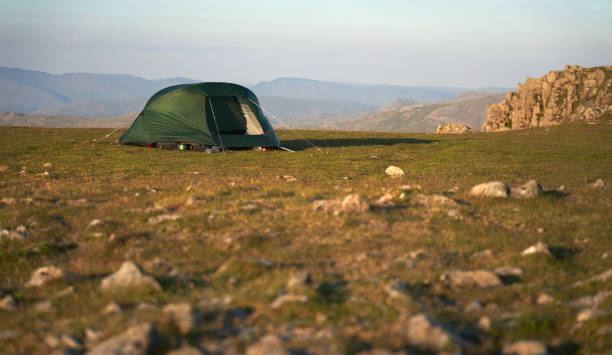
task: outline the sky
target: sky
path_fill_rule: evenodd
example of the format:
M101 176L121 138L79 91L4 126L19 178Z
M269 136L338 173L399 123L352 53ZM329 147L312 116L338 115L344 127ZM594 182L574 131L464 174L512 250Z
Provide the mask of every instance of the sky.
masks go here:
M168 1L104 0L0 0L0 65L54 73L81 72L136 75L149 79L181 76L206 81L226 81L250 84L282 77L297 77L328 81L374 84L450 86L474 88L489 86L514 87L528 77L539 77L551 70L560 70L567 64L577 64L587 67L612 64L612 0L485 0L481 1L341 0L319 0L299 1L285 0L233 1L183 0Z

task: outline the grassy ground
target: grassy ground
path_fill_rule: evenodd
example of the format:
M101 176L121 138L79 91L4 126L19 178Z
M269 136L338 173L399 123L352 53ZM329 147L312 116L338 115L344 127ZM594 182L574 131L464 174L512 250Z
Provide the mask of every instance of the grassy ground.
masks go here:
M107 131L92 129L0 128L0 193L0 224L1 228L27 227L28 241L0 241L0 294L13 294L18 303L17 312L0 311L0 349L9 353L46 353L50 350L43 340L47 334L72 334L83 340L86 327L102 331L105 338L120 332L129 325L147 320L157 325L168 349L188 342L200 347L242 350L264 334L286 334L288 348L313 352L357 352L377 347L399 350L407 347L398 325L403 316L423 311L473 343L472 352L498 352L505 343L520 339L540 339L555 353L592 353L612 349L612 337L596 333L612 323L612 315L603 315L577 325L576 311L563 303L604 290L612 291L612 280L571 288L571 284L612 268L612 257L601 258L612 251L612 195L609 185L595 190L587 184L599 177L612 184L612 119L608 117L596 125L580 124L511 132L448 136L376 133L300 131L328 154L319 153L287 131L278 132L283 144L298 153L241 151L213 154L118 146L114 139L100 140ZM163 292L137 291L110 295L99 292L100 280L129 258L137 262L163 285ZM439 280L441 274L449 270L493 269L505 265L523 268L520 280L487 290L476 288L452 289ZM332 216L312 209L312 200L340 198L357 191L373 202L385 193L392 193L396 206L355 215ZM160 307L172 301L189 301L205 314L201 327L186 337L179 337L160 312L137 310L139 302L148 302ZM516 186L535 178L547 189L554 190L532 200L469 198L470 186L495 179ZM461 202L457 216L411 203L410 194L402 201L400 185L419 184L425 194L443 194ZM34 270L46 265L61 266L78 276L73 283L57 282L36 290L23 287ZM521 257L519 252L538 241L548 243L554 256ZM313 282L288 291L287 279L298 270L308 270ZM272 301L285 292L307 295L308 300L271 308ZM384 288L395 279L407 285L404 298L391 298ZM391 179L383 172L388 165L397 165L407 173L403 179ZM47 299L53 303L53 313L36 313L32 305ZM101 309L112 300L122 305L123 313L104 315ZM163 214L177 214L181 219L150 224L148 218ZM476 299L485 306L481 313L465 313L465 306ZM545 292L558 301L549 305L536 305L538 294ZM477 328L479 317L487 316L493 322L489 331ZM71 284L75 291L68 296L53 297ZM473 258L474 253L491 249L492 257ZM280 175L294 175L296 183L275 179ZM599 309L612 310L611 297ZM256 258L272 262L268 266L255 262ZM410 254L421 248L425 252L419 257ZM94 218L102 222L89 227Z

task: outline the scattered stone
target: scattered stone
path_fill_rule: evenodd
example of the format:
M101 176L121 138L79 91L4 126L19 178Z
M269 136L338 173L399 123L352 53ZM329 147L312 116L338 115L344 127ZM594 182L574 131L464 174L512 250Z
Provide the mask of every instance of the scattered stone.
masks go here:
M79 339L72 335L63 334L61 338L61 345L66 347L70 349L81 350L83 349L83 345Z
M350 194L345 197L342 202L342 211L347 214L360 213L366 212L370 209L370 205L368 201L363 197L359 194Z
M479 318L478 324L478 328L486 332L488 332L491 328L491 322L490 318L486 316L483 316Z
M17 306L17 304L13 296L11 295L7 295L1 299L0 302L0 310L7 311L15 311Z
M145 323L128 328L124 333L107 340L93 347L87 354L90 355L96 355L117 354L144 355L149 353L152 349L158 337L156 329L148 323Z
M580 281L577 282L572 285L572 287L580 287L586 284L594 282L604 282L611 278L612 278L612 269L610 269L602 273L592 277L586 280Z
M276 177L277 180L282 180L286 182L296 182L297 180L294 176L288 175L281 175Z
M155 312L159 310L157 306L151 303L147 302L140 302L136 305L135 309L138 311L150 313Z
M204 355L204 353L200 350L194 347L186 345L178 349L168 352L167 355Z
M85 335L87 344L90 346L97 343L102 339L103 333L102 331L97 330L90 328L86 328L85 331Z
M405 191L409 191L416 190L421 191L422 189L420 185L412 185L406 184L408 185L404 185L400 186L400 190Z
M544 254L549 256L553 256L549 249L546 243L539 242L529 247L521 252L521 256L525 256L533 254Z
M373 205L380 208L384 208L391 207L395 206L395 203L393 201L393 195L392 195L388 193L379 198Z
M607 299L608 297L612 296L612 291L601 291L593 296L585 296L580 298L573 301L568 302L567 305L573 308L582 308L597 307L601 303Z
M609 256L608 252L605 252L601 254L601 259L607 259Z
M0 229L0 241L6 240L17 241L25 241L27 237L27 236L25 232L25 228L26 227L20 226L13 231L6 229ZM23 227L22 229L19 227Z
M537 228L536 232L539 234L542 234L544 232L544 228Z
M500 267L494 270L494 273L501 277L515 277L517 278L523 275L523 271L521 268L517 267L503 266L505 267Z
M495 255L493 251L491 249L487 249L482 251L474 253L470 258L473 259L484 259L493 257Z
M74 294L74 287L72 286L70 286L56 293L51 297L53 298L60 298L69 296Z
M419 314L412 317L408 320L406 336L409 343L414 346L424 350L435 351L440 351L452 347L460 347L465 344L464 340L444 328L437 322L424 314Z
M338 200L314 200L312 206L314 211L322 211L326 213L336 215L340 214L342 207L342 201Z
M409 252L409 257L412 259L419 259L425 256L428 253L423 249L417 249L417 250Z
M398 280L396 280L388 283L385 287L385 291L391 298L395 298L402 299L408 298L407 292L408 288L406 284Z
M518 199L532 198L536 197L541 194L542 194L543 190L541 186L538 181L534 180L530 180L525 184L521 186L516 188L512 188L510 192L510 197Z
M192 195L191 195L186 199L185 204L185 206L190 206L194 204L196 200L196 198Z
M555 299L549 295L545 293L540 293L536 301L537 304L540 305L545 305L550 304L555 302Z
M385 173L389 176L393 178L401 178L405 176L405 172L400 168L396 166L388 166L385 171Z
M287 284L287 288L291 289L294 288L301 286L310 282L311 280L310 273L306 270L301 270L297 271L292 271L288 281Z
M146 186L146 191L150 192L151 193L157 193L158 191L159 190L150 186L148 186L147 188Z
M55 281L63 280L69 282L75 281L74 275L64 269L53 266L46 266L38 269L33 273L31 279L26 283L25 287L40 287L48 283Z
M122 312L121 306L118 304L114 302L109 302L105 307L102 312L103 314L107 314L120 313Z
M476 185L471 188L469 192L469 196L480 197L501 197L503 198L508 197L510 191L507 185L501 182L497 181L488 182Z
M483 306L481 302L477 300L474 300L467 304L464 310L466 314L467 313L481 313L483 309Z
M593 188L601 188L605 186L606 185L603 179L599 178L592 183L589 186Z
M102 222L98 219L93 219L89 224L88 226L91 227L93 227L100 224Z
M170 316L172 320L182 334L186 334L190 332L199 327L201 320L201 315L198 310L193 308L191 304L185 302L181 303L172 303L167 305L163 308L163 312Z
M150 217L148 220L149 225L150 224L155 224L159 223L163 221L170 221L177 220L182 218L182 215L176 214L162 214L164 215L159 215L154 217Z
M53 306L51 302L47 300L48 301L43 301L36 303L32 306L32 308L35 313L50 313L54 311L54 310Z
M267 335L262 338L256 343L251 345L246 348L246 355L288 355L292 354L284 347L280 338L274 335Z
M43 164L43 167L47 168L51 168L52 167L52 163L48 162L47 162Z
M150 276L145 275L137 264L132 261L125 261L117 272L103 279L101 283L101 289L104 291L116 291L121 289L144 288L149 288L161 291L162 289L158 282Z
M546 355L547 353L546 346L539 341L535 340L521 340L504 346L502 352L503 354L514 355Z
M502 285L500 278L495 274L491 272L483 270L463 271L455 270L457 271L448 271L441 276L441 280L449 282L452 286L457 287L467 286L468 287L474 286L483 287L494 287Z
M445 196L436 194L432 195L417 194L413 197L412 201L419 204L423 205L428 208L438 208L443 207L454 208L458 206L458 204L456 201Z
M612 312L610 311L606 311L595 308L588 308L582 310L578 313L576 317L576 321L581 323L597 317L608 316L606 315L612 314Z
M277 297L273 303L271 304L271 308L275 309L280 307L289 302L297 302L304 303L308 301L308 297L305 295L299 295L285 294Z
M45 344L51 348L55 348L60 346L61 342L60 336L49 334L45 336Z

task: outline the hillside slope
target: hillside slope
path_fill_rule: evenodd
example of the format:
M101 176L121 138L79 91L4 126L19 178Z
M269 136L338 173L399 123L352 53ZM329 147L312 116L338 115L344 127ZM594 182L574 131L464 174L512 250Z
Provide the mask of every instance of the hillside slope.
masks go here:
M331 120L322 127L328 129L351 130L380 131L405 132L434 132L438 124L450 122L464 124L475 129L481 126L486 118L486 106L503 98L503 94L499 94L488 92L480 93L468 92L451 99L434 103L418 104L401 107L384 107L371 114L363 114L351 119L345 118Z
M15 112L0 112L0 126L35 127L77 128L108 128L129 127L137 115L135 112L111 117L99 118L40 114L27 114Z

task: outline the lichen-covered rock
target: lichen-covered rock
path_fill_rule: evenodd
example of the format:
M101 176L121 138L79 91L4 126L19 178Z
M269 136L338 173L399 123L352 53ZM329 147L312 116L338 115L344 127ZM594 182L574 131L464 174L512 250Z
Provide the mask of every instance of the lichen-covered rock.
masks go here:
M523 185L516 188L512 188L510 192L510 197L519 199L532 198L539 196L543 191L542 186L535 180L531 180Z
M400 178L405 176L405 172L400 168L396 166L388 166L385 171L385 173L389 176L393 178Z
M435 133L438 134L458 134L471 133L471 128L465 125L453 123L451 122L452 123L443 124L439 124L436 129Z
M612 111L612 66L585 68L577 66L566 66L563 71L552 71L548 74L538 79L528 78L524 84L519 84L515 91L507 93L506 98L500 103L492 104L487 107L487 118L482 127L482 131L493 131L507 129L519 129L557 125L568 122L582 120L592 120Z

